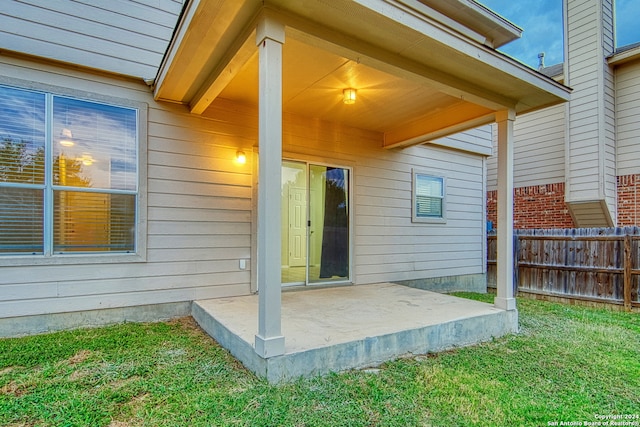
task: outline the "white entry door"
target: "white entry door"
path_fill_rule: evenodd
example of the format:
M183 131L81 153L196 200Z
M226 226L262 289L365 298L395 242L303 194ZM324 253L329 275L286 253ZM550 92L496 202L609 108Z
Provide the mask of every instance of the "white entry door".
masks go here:
M307 191L305 188L289 187L288 220L289 259L288 263L290 267L306 267L307 239L307 204L306 197Z

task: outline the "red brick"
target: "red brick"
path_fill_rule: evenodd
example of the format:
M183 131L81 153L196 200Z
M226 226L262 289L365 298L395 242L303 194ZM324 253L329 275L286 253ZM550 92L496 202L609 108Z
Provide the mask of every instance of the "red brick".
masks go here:
M520 229L541 228L571 228L575 227L564 199L564 183L556 183L552 184L514 188L514 228ZM628 175L617 177L618 214L617 225L622 226L640 225L640 175ZM497 191L488 191L487 196L487 220L492 222L497 227Z
M526 187L521 187L514 189L514 228L518 229L535 228L573 228L574 224L564 200L564 183L556 183L552 184ZM497 196L496 191L491 191L487 193L487 219L497 226Z
M618 226L627 226L640 225L640 207L639 205L640 201L638 198L640 194L640 175L626 175L617 177L618 208Z

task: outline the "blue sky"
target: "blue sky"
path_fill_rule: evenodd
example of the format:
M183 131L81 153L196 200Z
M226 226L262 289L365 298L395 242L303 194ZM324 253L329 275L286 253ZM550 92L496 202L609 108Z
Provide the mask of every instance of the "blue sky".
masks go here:
M539 52L545 52L545 65L549 66L563 61L563 41L562 0L476 0L512 22L524 30L521 39L512 42L498 49L534 68L538 67L538 56ZM640 41L640 26L636 21L640 14L640 0L614 0L616 11L616 42L618 47L623 46Z

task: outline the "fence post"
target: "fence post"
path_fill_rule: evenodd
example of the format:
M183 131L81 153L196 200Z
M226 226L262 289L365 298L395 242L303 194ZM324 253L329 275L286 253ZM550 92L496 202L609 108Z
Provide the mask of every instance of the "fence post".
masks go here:
M513 295L517 296L519 284L519 258L520 240L518 232L514 232L513 239L513 261L514 265L513 270Z
M626 311L631 311L631 294L632 272L632 252L631 254L632 239L630 234L626 233L624 237L624 264L623 287L624 306Z

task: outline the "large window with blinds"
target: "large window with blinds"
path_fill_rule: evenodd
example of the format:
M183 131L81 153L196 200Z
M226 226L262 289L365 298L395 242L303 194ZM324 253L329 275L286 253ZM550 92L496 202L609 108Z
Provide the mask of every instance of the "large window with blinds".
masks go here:
M138 109L112 105L36 91L0 85L0 255L37 255L48 256L71 253L132 253L136 251L136 229L138 186Z
M445 180L443 177L435 176L413 170L413 175L412 220L415 222L446 222L445 189L446 191Z

